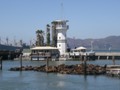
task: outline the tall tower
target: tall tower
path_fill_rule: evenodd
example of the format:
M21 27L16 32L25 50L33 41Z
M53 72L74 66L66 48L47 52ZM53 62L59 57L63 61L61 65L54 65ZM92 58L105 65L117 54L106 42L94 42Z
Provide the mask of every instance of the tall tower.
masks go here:
M56 20L52 22L52 28L53 26L52 33L52 39L54 43L53 43L55 47L56 45L59 50L60 52L60 55L64 55L66 53L67 45L67 37L66 33L68 29L68 25L67 24L68 20Z

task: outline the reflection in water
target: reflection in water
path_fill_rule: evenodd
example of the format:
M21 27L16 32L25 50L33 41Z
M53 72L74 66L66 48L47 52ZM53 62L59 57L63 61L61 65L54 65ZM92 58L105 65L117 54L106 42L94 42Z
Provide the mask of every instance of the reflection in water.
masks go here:
M3 75L2 71L0 69L0 81L2 79Z
M58 81L57 86L58 87L64 87L65 86L65 82L63 81Z
M87 75L82 76L84 77L84 90L88 90L88 84L87 79Z
M120 79L116 78L110 78L104 75L97 76L87 75L86 76L82 75L68 75L64 74L48 73L32 71L21 71L23 72L15 71L8 71L8 69L12 67L19 66L19 61L13 61L15 62L8 61L4 61L3 64L3 71L0 71L0 90L120 90ZM23 65L29 65L38 66L43 65L46 63L43 61L23 61ZM66 64L74 64L81 63L78 61L67 61L63 62L59 61L55 62L54 60L54 62L50 62L51 65L61 64L65 63ZM94 61L90 62L90 60L88 63L98 64L111 63L111 62L106 61L102 61L98 60L100 61ZM120 64L120 61L117 61L118 64Z
M59 77L60 77L64 78L65 76L66 75L57 73L56 75Z

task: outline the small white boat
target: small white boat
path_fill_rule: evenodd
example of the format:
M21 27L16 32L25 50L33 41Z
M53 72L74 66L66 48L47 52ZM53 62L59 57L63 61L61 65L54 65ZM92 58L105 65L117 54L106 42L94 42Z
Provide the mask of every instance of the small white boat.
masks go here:
M95 52L93 51L86 51L86 48L84 47L79 47L75 49L72 49L70 53L69 54L71 58L78 58L86 56L89 57L89 60L95 60Z
M80 55L84 55L86 51L86 48L84 47L79 47L75 49L72 49L70 53L70 57L79 57Z

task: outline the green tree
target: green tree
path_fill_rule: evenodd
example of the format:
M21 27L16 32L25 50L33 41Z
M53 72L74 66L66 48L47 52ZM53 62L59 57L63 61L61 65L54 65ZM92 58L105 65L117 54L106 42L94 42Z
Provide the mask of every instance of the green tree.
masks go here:
M56 25L58 23L54 22L51 24L53 24L52 27L52 44L55 48L57 45L57 38Z
M44 44L44 38L43 34L44 34L43 30L37 30L36 33L37 35L36 46L43 46Z
M49 47L50 43L50 25L48 23L46 26L47 30L46 28L46 39L47 41L46 43Z

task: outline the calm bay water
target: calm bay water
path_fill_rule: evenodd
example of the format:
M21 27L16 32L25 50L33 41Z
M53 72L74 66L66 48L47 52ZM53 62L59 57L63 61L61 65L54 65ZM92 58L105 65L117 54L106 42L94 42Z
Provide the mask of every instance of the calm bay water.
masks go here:
M110 77L103 75L96 76L92 75L85 76L83 75L68 75L62 74L48 73L32 71L21 71L23 72L15 71L9 71L8 69L12 67L19 66L20 64L20 62L18 61L4 61L3 64L3 69L4 70L0 71L0 90L120 90L120 79L115 77ZM49 65L53 65L66 64L70 65L73 64L77 64L82 63L79 61L54 61L49 63L51 64ZM43 61L23 61L23 64L24 66L29 65L36 66L43 65L47 62ZM112 64L112 61L110 60L98 60L96 61L90 61L86 63L88 63L102 65L108 64ZM116 64L120 64L120 60L116 60Z

